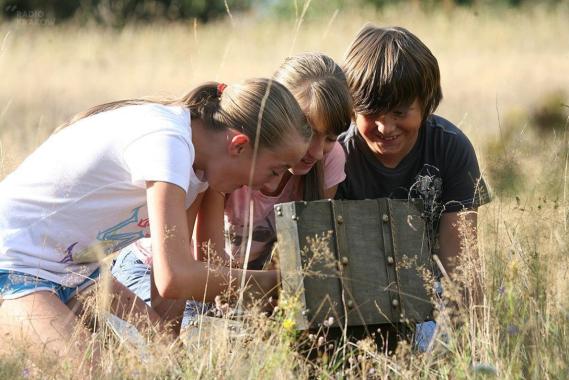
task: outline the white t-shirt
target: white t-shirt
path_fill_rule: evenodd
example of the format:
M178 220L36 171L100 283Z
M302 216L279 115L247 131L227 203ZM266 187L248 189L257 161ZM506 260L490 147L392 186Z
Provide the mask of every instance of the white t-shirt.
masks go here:
M76 286L97 268L99 259L149 234L145 181L162 181L177 185L186 191L186 209L190 206L198 194L206 189L208 184L197 176L192 167L196 155L192 144L189 111L182 107L145 104L124 107L94 115L81 120L53 135L36 150L12 173L0 183L0 268L23 272L67 286Z

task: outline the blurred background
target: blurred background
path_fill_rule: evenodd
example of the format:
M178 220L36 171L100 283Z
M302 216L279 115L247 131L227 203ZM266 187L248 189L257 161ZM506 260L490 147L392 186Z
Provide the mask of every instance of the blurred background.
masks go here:
M90 106L117 99L155 95L179 96L204 80L231 82L254 76L269 76L286 56L303 51L322 51L342 63L344 52L359 29L368 21L380 26L399 25L409 28L430 47L440 63L444 99L437 113L451 120L467 133L475 145L484 171L497 191L513 195L542 169L531 162L551 159L542 155L559 149L548 147L564 137L569 100L569 2L565 0L424 0L332 0L328 1L240 0L81 0L0 0L0 179L12 170L61 123ZM562 163L555 168L563 171Z

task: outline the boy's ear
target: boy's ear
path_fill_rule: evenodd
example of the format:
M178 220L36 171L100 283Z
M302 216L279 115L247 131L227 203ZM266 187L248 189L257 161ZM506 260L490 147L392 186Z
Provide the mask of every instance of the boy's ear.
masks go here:
M236 156L242 153L246 149L248 145L250 140L248 136L240 133L233 133L228 136L230 140L229 139L228 150L229 154Z

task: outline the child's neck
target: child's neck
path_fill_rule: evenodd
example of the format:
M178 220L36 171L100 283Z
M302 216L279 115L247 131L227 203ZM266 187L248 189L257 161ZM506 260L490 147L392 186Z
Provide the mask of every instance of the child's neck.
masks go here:
M393 169L397 167L402 160L402 158L400 159L396 159L392 160L388 158L383 157L379 157L376 153L376 157L384 167L391 169Z
M220 152L215 148L218 146L224 147L223 140L218 144L215 143L215 139L225 139L225 135L210 131L205 127L201 119L193 119L191 122L191 138L195 154L193 166L194 170L200 170L205 172L207 168L207 163L219 156ZM203 147L207 147L207 149L203 149Z

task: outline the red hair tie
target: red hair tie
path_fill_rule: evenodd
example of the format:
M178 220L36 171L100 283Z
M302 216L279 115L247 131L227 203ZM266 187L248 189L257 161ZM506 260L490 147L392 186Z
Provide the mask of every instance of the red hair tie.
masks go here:
M227 86L226 84L222 83L218 83L217 86L217 96L220 97Z

